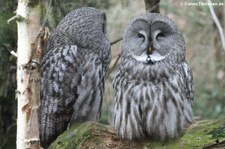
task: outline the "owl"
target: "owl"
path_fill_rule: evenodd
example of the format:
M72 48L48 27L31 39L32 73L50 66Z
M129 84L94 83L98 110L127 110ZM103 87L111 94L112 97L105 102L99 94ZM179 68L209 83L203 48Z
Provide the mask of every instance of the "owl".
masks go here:
M194 96L192 71L185 59L185 42L182 34L175 22L169 18L160 14L154 13L146 13L135 18L128 26L124 34L121 49L121 61L115 77L113 81L113 87L115 90L115 103L113 112L112 125L116 131L119 137L131 140L145 137L150 138L164 142L168 140L174 139L182 135L187 127L193 122L192 105Z
M95 121L100 117L101 112L101 108L104 90L104 81L107 68L111 58L110 43L106 34L106 17L104 13L94 8L89 7L85 7L74 10L64 17L56 28L54 32L50 38L48 48L46 53L43 57L41 65L41 88L40 123L40 139L43 147L47 148L52 141L59 135L69 127L72 122Z

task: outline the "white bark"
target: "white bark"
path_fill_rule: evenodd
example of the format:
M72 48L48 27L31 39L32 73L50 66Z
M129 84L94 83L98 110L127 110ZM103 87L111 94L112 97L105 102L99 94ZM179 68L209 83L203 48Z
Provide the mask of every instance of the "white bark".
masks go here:
M20 19L17 20L18 32L18 47L17 54L18 52L17 63L17 97L18 101L17 120L17 149L34 148L39 148L39 131L38 118L39 96L39 74L37 65L33 66L32 60L33 61L39 62L39 60L36 56L34 60L35 41L40 29L40 18L38 6L29 9L29 0L18 0L18 7L16 12Z

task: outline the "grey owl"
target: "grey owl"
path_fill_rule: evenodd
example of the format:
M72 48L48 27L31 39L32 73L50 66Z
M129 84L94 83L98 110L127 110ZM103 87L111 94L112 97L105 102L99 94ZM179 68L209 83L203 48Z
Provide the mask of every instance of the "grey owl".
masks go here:
M106 17L104 13L94 8L89 7L85 7L74 10L67 15L61 21L50 38L49 42L48 49L42 60L41 75L41 95L40 118L40 133L41 143L45 148L59 135L64 131L65 131L71 122L95 121L100 117L102 100L104 91L104 80L107 68L111 58L111 54L110 43L106 35Z
M185 59L185 44L183 36L174 21L163 15L154 13L148 13L137 17L130 23L124 34L121 50L121 62L113 82L113 86L115 90L115 103L112 124L116 131L119 137L129 139L129 140L145 137L151 138L165 142L167 140L174 139L183 134L185 129L193 122L192 105L194 93L193 88L193 79L191 70Z

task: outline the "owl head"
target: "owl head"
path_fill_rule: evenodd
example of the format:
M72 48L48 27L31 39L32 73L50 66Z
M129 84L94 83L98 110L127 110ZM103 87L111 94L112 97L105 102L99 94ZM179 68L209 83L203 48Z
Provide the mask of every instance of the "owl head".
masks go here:
M82 7L71 12L64 17L60 22L56 28L52 36L52 39L50 44L51 48L57 47L61 45L77 45L78 47L82 47L86 49L96 49L98 50L103 48L103 49L109 46L109 41L106 34L106 17L105 13L95 8L89 7Z
M167 62L168 63L181 63L185 58L185 44L183 36L177 26L175 22L171 19L167 17L157 13L146 13L148 14L141 15L135 18L129 25L126 30L124 34L122 46L122 57L132 60L136 62L141 63L148 65L155 65Z

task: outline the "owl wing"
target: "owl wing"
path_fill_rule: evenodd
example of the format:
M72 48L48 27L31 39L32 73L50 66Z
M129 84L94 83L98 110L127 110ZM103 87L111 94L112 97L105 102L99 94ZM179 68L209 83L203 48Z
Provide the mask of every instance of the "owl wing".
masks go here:
M98 54L90 53L89 50L84 53L83 57L84 61L82 64L82 71L81 78L79 86L77 86L77 90L79 93L79 95L74 105L74 109L70 124L74 122L81 122L89 120L90 121L95 121L100 117L101 111L101 107L104 90L104 78L105 73L103 70L103 61L102 61L100 56Z
M190 100L191 101L195 100L194 99L194 87L193 78L192 71L188 64L186 63L188 62L183 62L185 63L182 63L183 72L185 81L186 81L186 88L185 86L186 94L186 98Z
M78 95L76 87L79 85L80 79L80 63L81 53L77 54L78 50L78 47L74 45L68 45L57 48L50 51L43 57L42 61L42 65L41 94L40 129L40 135L42 144L44 147L49 145L59 135L66 129L71 117L73 110L73 105Z

